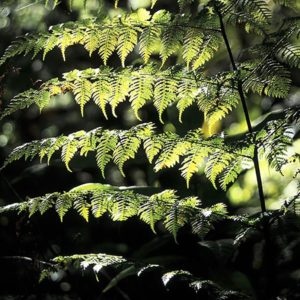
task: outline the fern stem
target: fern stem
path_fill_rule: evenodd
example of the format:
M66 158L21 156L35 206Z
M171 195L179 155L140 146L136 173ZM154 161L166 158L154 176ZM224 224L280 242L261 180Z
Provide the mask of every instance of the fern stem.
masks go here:
M266 211L265 199L263 189L261 173L259 164L258 151L257 146L254 139L254 152L253 161L256 175L258 192L259 194L260 204L262 213L265 213ZM221 33L226 47L227 52L229 56L232 68L238 75L239 70L235 62L231 48L228 39L223 20L222 16L219 10L216 7L216 11L219 17ZM239 96L242 104L243 110L245 117L248 130L250 134L254 133L250 118L245 96L243 90L241 78L237 78L237 84Z

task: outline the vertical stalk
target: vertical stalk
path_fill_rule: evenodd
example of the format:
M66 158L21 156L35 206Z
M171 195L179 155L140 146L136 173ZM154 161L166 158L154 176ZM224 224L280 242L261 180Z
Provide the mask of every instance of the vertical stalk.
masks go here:
M261 209L262 213L266 212L265 200L264 195L261 175L258 154L258 150L254 139L254 155L253 159L256 176L259 196ZM232 67L234 71L238 72L239 70L235 62L229 43L224 24L222 16L220 12L216 9L219 18L220 24L221 33L229 56ZM243 110L245 117L247 126L249 133L253 134L253 129L252 127L248 109L247 106L246 99L244 94L241 80L238 78L237 84L239 96L242 104Z

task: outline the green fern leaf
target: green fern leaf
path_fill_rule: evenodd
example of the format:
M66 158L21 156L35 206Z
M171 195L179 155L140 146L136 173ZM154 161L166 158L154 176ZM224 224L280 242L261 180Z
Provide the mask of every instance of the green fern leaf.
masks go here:
M89 80L85 79L81 79L78 81L76 81L75 80L73 89L75 97L75 101L80 105L81 114L83 117L84 111L84 107L86 103L90 100L92 95L93 85Z
M39 205L42 199L41 197L37 197L37 198L32 199L28 204L29 217L32 217L35 213L39 211Z
M96 157L97 165L102 173L102 177L105 178L105 174L104 173L106 165L110 162L113 156L113 154L112 154L116 147L118 142L118 133L115 131L104 131L99 139L97 149Z
M47 155L47 162L49 166L49 163L53 154L61 148L65 143L67 139L67 137L63 136L61 136L57 138L50 138L49 140L51 141L49 145L46 141L42 142L43 147L42 148L40 151L40 155L41 159L44 155Z
M0 120L4 118L4 117L22 109L27 108L33 104L35 104L39 107L40 111L50 102L50 92L46 90L42 90L41 92L31 89L29 90L19 94L12 99L9 104L7 108L6 107L2 113L1 112Z
M260 95L264 94L268 96L283 98L287 96L289 92L290 88L291 81L290 76L290 72L285 68L278 62L271 59L267 59L260 62L259 61L249 62L243 66L250 70L243 75L243 86L246 91L252 90Z
M40 149L39 145L40 146L38 141L32 141L34 142L27 143L21 146L15 148L10 154L5 161L1 169L5 168L6 166L14 161L20 160L23 156L25 160L30 159L32 159L39 154Z
M183 45L183 59L184 59L186 63L188 68L193 60L199 55L199 51L201 48L203 44L204 34L199 28L188 28L184 38Z
M84 196L85 195L81 195L81 196L76 198L73 203L74 208L78 211L77 212L86 220L87 223L89 220L89 214L90 204L88 203L87 202Z
M300 46L296 46L288 44L283 47L280 47L279 51L278 49L278 55L281 60L285 62L290 66L293 67L300 68Z
M163 219L165 214L166 209L165 211L166 206L177 198L176 194L174 190L164 190L163 192L150 196L148 200L146 201L142 201L142 203L140 206L139 213L141 220L142 220L148 224L149 224L153 232L155 232L154 226L156 222Z
M150 163L152 163L153 160L155 156L159 153L162 148L164 144L164 136L154 136L151 138L149 138L144 141L144 145L145 152Z
M153 126L150 122L150 124L142 124L138 125L130 130L119 135L119 140L113 153L113 158L123 176L125 176L123 170L123 166L126 161L131 158L134 158L143 140L148 139L152 134Z
M183 78L180 82L178 86L178 99L179 99L176 106L179 112L179 121L182 122L182 115L186 108L192 105L197 95L198 88L195 80L190 80L188 77L187 79Z
M84 47L88 52L90 57L92 54L92 53L99 49L101 47L101 43L100 39L104 37L101 37L103 33L102 31L98 31L98 29L96 28L94 28L89 31L90 32L85 33L84 39L83 44L84 42ZM106 60L108 58L107 56Z
M203 163L203 160L209 156L213 151L210 147L206 147L201 145L194 145L193 148L188 151L185 158L184 159L180 168L182 176L185 178L187 184L187 188L189 188L189 185L191 177L199 170L199 166Z
M177 99L177 94L176 94L178 86L178 82L175 80L170 76L170 72L166 71L163 71L161 77L158 77L155 83L154 96L154 105L156 108L159 114L159 119L161 123L163 123L162 116L163 113L168 106L170 104L175 101L176 97Z
M169 21L170 26L164 27L161 34L161 43L160 56L162 61L162 65L164 65L167 59L178 51L182 44L184 33L184 27L179 25L181 25L180 22L176 17L173 21Z
M52 208L56 201L58 196L59 196L59 193L55 193L51 194L47 194L44 196L43 197L42 201L40 201L39 206L39 210L41 215L42 215L51 208Z
M48 52L49 52L55 48L57 46L59 46L60 40L59 36L55 35L49 35L45 41L43 53L43 60L44 60Z
M99 106L105 118L108 119L106 112L106 106L113 92L111 82L109 76L110 69L106 69L101 71L101 73L93 84L93 90L92 88L93 94L93 99L95 103Z
M98 193L93 193L91 204L91 210L94 217L98 218L100 217L110 209L111 209L112 203L111 195L107 194L104 192L96 192Z
M134 113L138 120L141 120L138 114L139 109L144 106L147 102L153 98L153 90L155 79L154 81L154 76L151 74L152 70L152 66L147 66L138 71L134 72L132 72L132 79L129 92L130 97L129 100L133 109Z
M236 157L236 159L232 161L231 162L229 166L220 174L220 185L223 190L226 190L227 186L235 181L240 173L245 170L253 167L253 163L251 159L244 157Z
M216 182L217 177L231 164L236 160L236 155L232 153L220 151L217 151L210 156L206 164L205 169L205 173L208 178L212 183L215 188L217 189Z
M138 41L138 30L140 29L134 28L132 27L130 23L129 22L128 26L125 26L121 29L123 29L120 33L119 38L118 36L117 52L121 60L122 67L125 67L125 60L128 55L134 48Z
M189 221L189 218L194 214L197 209L199 204L199 200L195 197L190 197L179 200L175 198L174 201L168 209L164 223L165 226L168 231L171 232L175 240L175 242L177 242L176 238L178 230Z
M219 48L221 43L221 39L219 36L210 34L209 35L205 37L201 46L192 64L194 70L199 68L213 57L215 53Z
M135 215L137 215L139 209L140 203L141 198L136 196L135 194L130 191L125 191L121 193L120 193L113 198L113 203L110 208L110 210L109 210L111 214L112 220L117 221L124 221L131 217Z
M79 142L78 138L85 136L85 131L80 131L73 134L69 135L67 140L64 144L62 148L61 158L63 162L64 162L66 167L69 172L72 172L70 168L69 167L69 163L74 156L78 150L79 146Z
M177 163L178 163L181 156L187 152L190 148L192 144L184 139L179 138L176 134L172 134L170 133L167 137L164 144L161 152L156 161L154 169L156 172L164 168L168 167L168 168L173 166Z
M34 47L34 43L31 40L29 36L25 36L21 38L20 38L12 43L5 51L0 60L0 65L4 64L8 59L17 55L19 55L23 53L27 53Z
M112 54L116 48L118 43L118 34L117 30L113 27L114 23L110 28L106 28L102 29L100 34L99 35L99 48L98 52L102 59L104 63L106 66L108 58L112 55Z
M159 45L161 32L162 30L160 26L156 26L155 23L151 26L149 26L144 29L141 34L139 40L139 52L142 57L143 58L145 63L148 63L149 59L153 52L157 49L157 45ZM155 14L154 14L152 19L156 18L155 17Z
M78 151L80 147L80 156L87 156L88 152L93 151L97 148L98 136L99 132L101 132L101 128L97 128L95 129L90 131L83 135L81 139L79 136L78 149Z
M286 164L287 154L287 148L292 145L293 140L295 133L293 128L287 123L285 119L279 119L272 121L268 122L265 127L256 133L257 143L260 150L267 159L271 167L275 169L276 171L281 172L282 167Z
M121 102L125 101L127 94L128 96L131 81L130 78L130 70L128 69L124 69L122 73L118 76L115 77L112 86L113 91L114 91L109 100L109 104L110 104L112 109L112 113L114 117L117 117L116 112L115 113L116 108Z
M57 213L59 216L61 223L63 220L63 218L66 213L72 208L73 204L73 195L66 193L65 193L58 196L55 206L55 209Z

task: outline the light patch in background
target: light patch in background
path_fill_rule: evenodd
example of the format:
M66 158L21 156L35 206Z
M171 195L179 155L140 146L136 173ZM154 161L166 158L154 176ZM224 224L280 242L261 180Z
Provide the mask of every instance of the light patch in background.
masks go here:
M151 1L149 0L129 0L129 6L134 10L138 9L139 8L143 8L150 7L151 3Z

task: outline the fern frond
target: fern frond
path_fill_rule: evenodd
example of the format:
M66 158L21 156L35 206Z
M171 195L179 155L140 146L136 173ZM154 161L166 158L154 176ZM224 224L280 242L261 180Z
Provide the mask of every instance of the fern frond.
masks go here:
M181 121L182 123L182 116L187 107L191 106L197 97L198 91L198 86L196 80L189 80L188 78L184 79L184 77L178 84L178 93L177 95L178 101L176 106L178 110L179 114L178 118L180 123Z
M197 54L194 59L193 64L193 70L197 69L202 66L213 57L215 53L219 48L221 44L221 38L217 35L208 35L204 37L204 38L200 48Z
M201 237L205 236L210 230L213 225L213 222L215 222L219 220L222 220L227 213L227 209L224 203L218 203L208 208L201 210L196 214L192 217L191 222L192 231L193 233L198 235Z
M54 258L53 261L64 267L77 263L78 264L79 262L80 267L84 270L88 268L88 267L92 267L94 272L97 273L103 268L107 266L115 266L121 265L127 262L127 260L120 256L104 254L104 253L95 254L89 253L91 254L77 254L70 256L59 256Z
M152 66L147 66L141 69L143 70L139 72L134 72L134 71L131 73L132 79L129 92L130 97L129 100L133 109L134 113L138 120L140 120L140 118L138 114L139 109L141 108L149 101L153 98L153 91L154 83L155 81L154 76L148 76L146 75L151 73L153 70ZM147 74L143 76L143 73Z
M61 149L61 157L67 168L70 172L69 163L77 152L81 156L85 156L90 151L96 151L96 157L97 163L103 175L104 175L105 166L113 159L121 170L125 162L129 159L134 157L141 143L150 137L154 132L154 125L151 123L145 123L124 131L110 130L104 130L101 128L97 128L87 132L82 130L68 135L55 138L49 138L37 141L33 141L18 147L13 150L4 163L3 168L14 161L21 159L23 157L27 160L39 156L42 160L46 155L49 162L53 154L57 151Z
M194 67L195 69L211 58L219 46L220 42L219 37L219 30L212 20L216 16L212 15L205 15L196 22L192 23L190 21L192 17L184 14L174 15L169 12L163 10L156 12L152 17L146 9L140 9L135 12L130 13L119 16L108 17L104 19L85 19L81 21L64 23L50 27L48 33L42 33L34 35L28 35L21 38L8 47L0 60L0 65L10 58L22 54L26 54L33 50L33 56L36 56L39 52L43 52L43 59L47 53L56 47L60 48L64 61L66 58L66 51L68 47L77 44L81 44L88 52L90 55L97 50L105 65L114 51L116 51L121 60L123 67L127 57L140 42L140 52L146 63L157 47L163 65L170 55L179 53L183 40L192 42L193 38L198 40L198 33L203 32L205 36L204 42L201 47L197 55L194 55L195 48L197 43L193 45L193 53L187 54L187 48L185 48L185 55L189 64L191 57L195 58ZM186 32L188 28L198 28L198 30Z
M177 81L172 78L172 76L167 75L171 75L171 71L164 71L161 77L158 77L155 82L154 97L154 105L158 111L159 117L160 122L163 123L162 116L163 113L168 106L170 104L176 99L177 83L178 85Z
M112 204L109 210L113 221L124 221L133 216L138 215L140 206L143 201L147 200L146 198L141 195L135 195L137 194L130 192L132 191L122 191L124 192L120 193L111 199L113 203Z
M290 76L290 72L282 65L278 62L272 59L268 59L261 62L257 61L246 63L243 68L248 70L243 74L242 73L243 86L246 91L250 90L260 95L264 94L268 96L283 98L287 96L290 89L291 81Z
M154 169L156 172L162 169L168 167L166 168L172 167L179 162L180 157L188 151L191 147L191 143L190 143L184 139L180 139L178 135L170 133L169 133L165 135L164 142L161 153L160 154L156 160Z
M180 16L177 18L176 16L174 20L169 20L170 26L163 28L161 35L162 35L161 39L161 45L160 56L162 60L162 65L164 65L167 59L172 55L178 51L182 44L183 39L184 35L184 31L183 27L179 26L176 25L178 25L178 18L184 18L182 17L184 16Z
M99 145L97 148L96 158L97 164L101 172L103 178L105 178L105 174L104 173L106 165L110 162L113 156L112 154L118 142L118 138L117 133L116 131L104 131L100 138L99 139Z
M114 148L113 157L114 161L117 165L124 176L123 167L124 163L130 158L133 158L137 152L141 144L141 141L148 138L154 133L152 131L153 127L150 123L149 129L144 127L146 126L141 126L137 125L133 130L119 134L118 137L118 142L115 149Z
M256 139L258 146L260 150L267 159L271 167L280 172L282 168L287 162L287 148L292 145L293 139L295 134L294 130L288 122L284 119L280 119L268 122L267 122L266 126L256 133Z
M164 10L160 10L162 11L155 12L152 17L152 21L153 23L152 25L145 28L142 32L140 36L139 43L139 52L143 59L146 64L149 60L151 55L155 50L160 42L160 38L162 31L162 27L158 24L164 23L168 23L170 19L170 14Z
M107 69L107 71L104 69L102 73L96 80L93 84L93 89L92 87L93 95L93 99L96 104L101 110L105 118L108 119L106 111L106 106L113 92L111 82L111 80L109 76L110 69ZM103 74L105 76L100 76ZM104 74L106 74L107 73L106 77Z
M80 106L81 114L83 117L84 112L83 112L85 104L89 101L92 95L92 92L93 84L88 80L84 78L74 82L74 86L72 89L74 93L76 103L77 102Z
M134 48L137 43L138 39L138 36L137 29L129 26L128 27L124 27L122 32L121 34L118 38L117 52L121 60L121 63L124 68L125 65L125 60L128 55Z
M204 34L199 28L188 28L183 42L183 57L187 64L188 69L190 65L193 60L197 57L200 50L203 44Z
M235 161L236 158L234 154L218 152L215 152L214 154L210 156L209 160L208 160L205 168L205 172L207 176L214 186L216 188L217 188L216 183L217 176L221 174L226 168L230 166L233 161Z
M289 44L285 44L287 45L281 46L278 50L278 55L280 59L281 60L290 66L293 67L299 68L300 66L300 46L296 46Z
M174 235L175 242L177 242L176 238L178 230L183 226L189 222L192 216L196 215L195 214L198 210L200 202L199 201L196 197L188 197L183 199L179 200L175 198L173 202L170 206L168 210L168 214L165 217L165 219L164 224L167 230L172 233L173 237Z
M201 145L196 145L190 149L186 154L186 156L183 161L182 164L181 168L180 168L182 176L185 178L187 185L188 189L189 187L190 180L193 175L194 174L199 171L199 168L203 162L203 160L209 156L213 151L210 147Z
M64 163L65 163L67 170L71 172L71 170L69 167L69 163L74 156L78 150L80 142L80 138L84 137L86 134L86 132L84 131L79 131L74 134L70 134L67 139L62 148L61 158Z
M229 20L230 22L241 23L243 24L247 32L254 31L259 34L264 32L263 27L271 22L271 18L272 16L270 8L267 3L263 0L229 0L227 4L223 9L223 14L228 14Z
M128 96L130 85L130 70L128 69L124 69L120 76L116 76L116 77L112 83L112 86L113 92L109 100L112 109L112 113L116 118L117 116L115 112L115 111L117 107L121 102L125 101L127 94Z
M43 83L38 91L31 89L18 95L13 98L8 106L2 113L1 118L33 104L37 105L42 109L49 103L50 97L67 92L72 92L75 96L75 100L80 106L82 114L85 105L92 97L107 119L106 106L110 106L115 117L116 115L116 109L120 103L126 100L128 95L133 110L138 118L138 110L144 106L149 101L153 99L155 108L157 109L161 122L163 113L167 107L177 101L177 107L179 111L179 120L181 120L184 110L195 102L197 103L200 110L203 111L211 124L228 114L236 104L238 99L236 89L230 82L230 76L225 74L219 76L219 78L215 76L206 78L180 67L172 68L160 70L154 63L146 66L138 68L128 68L114 70L108 67L104 67L97 69L87 69L82 71L76 70L63 74L63 80L55 78Z
M35 104L39 107L40 111L46 106L47 106L50 101L50 97L51 95L49 91L45 90L38 92L35 90L31 89L19 94L12 99L9 104L1 114L0 119L0 120L9 115L19 110L30 107L31 105Z
M74 208L79 214L81 216L88 222L89 220L89 216L90 208L91 204L86 201L89 200L85 198L87 198L86 195L82 195L81 197L76 197L73 203L73 206Z
M178 230L190 221L195 219L200 212L208 224L215 222L217 213L221 217L221 209L215 205L210 208L200 209L201 201L195 197L190 197L179 199L174 190L166 190L160 193L147 196L131 191L129 186L124 191L124 187L119 187L96 183L89 183L74 188L67 192L48 194L44 196L30 199L27 201L12 205L0 207L0 213L4 213L11 211L27 212L31 216L39 211L42 215L51 208L55 209L61 221L67 212L73 208L75 211L87 221L91 212L95 218L101 217L104 213L108 213L112 220L124 221L133 216L137 216L151 227L154 232L155 222L162 221L168 231L174 236L175 240ZM211 226L206 229L211 229ZM223 209L222 214L224 216Z
M197 100L197 104L200 110L204 112L205 119L209 125L209 129L218 121L222 119L232 111L232 109L236 107L239 102L239 97L237 92L234 87L223 85L225 86L219 85L221 86L209 86L209 88L205 87L199 89L199 94Z
M150 226L153 232L155 232L154 227L157 221L161 220L164 218L165 210L166 205L169 204L173 201L178 198L173 190L164 190L163 192L150 196L148 200L143 202L141 206L139 211L141 220L142 220Z
M61 222L63 221L63 218L66 213L72 208L73 202L74 198L73 200L72 194L68 193L62 193L64 194L57 195L57 197L55 205L55 209L59 217Z

